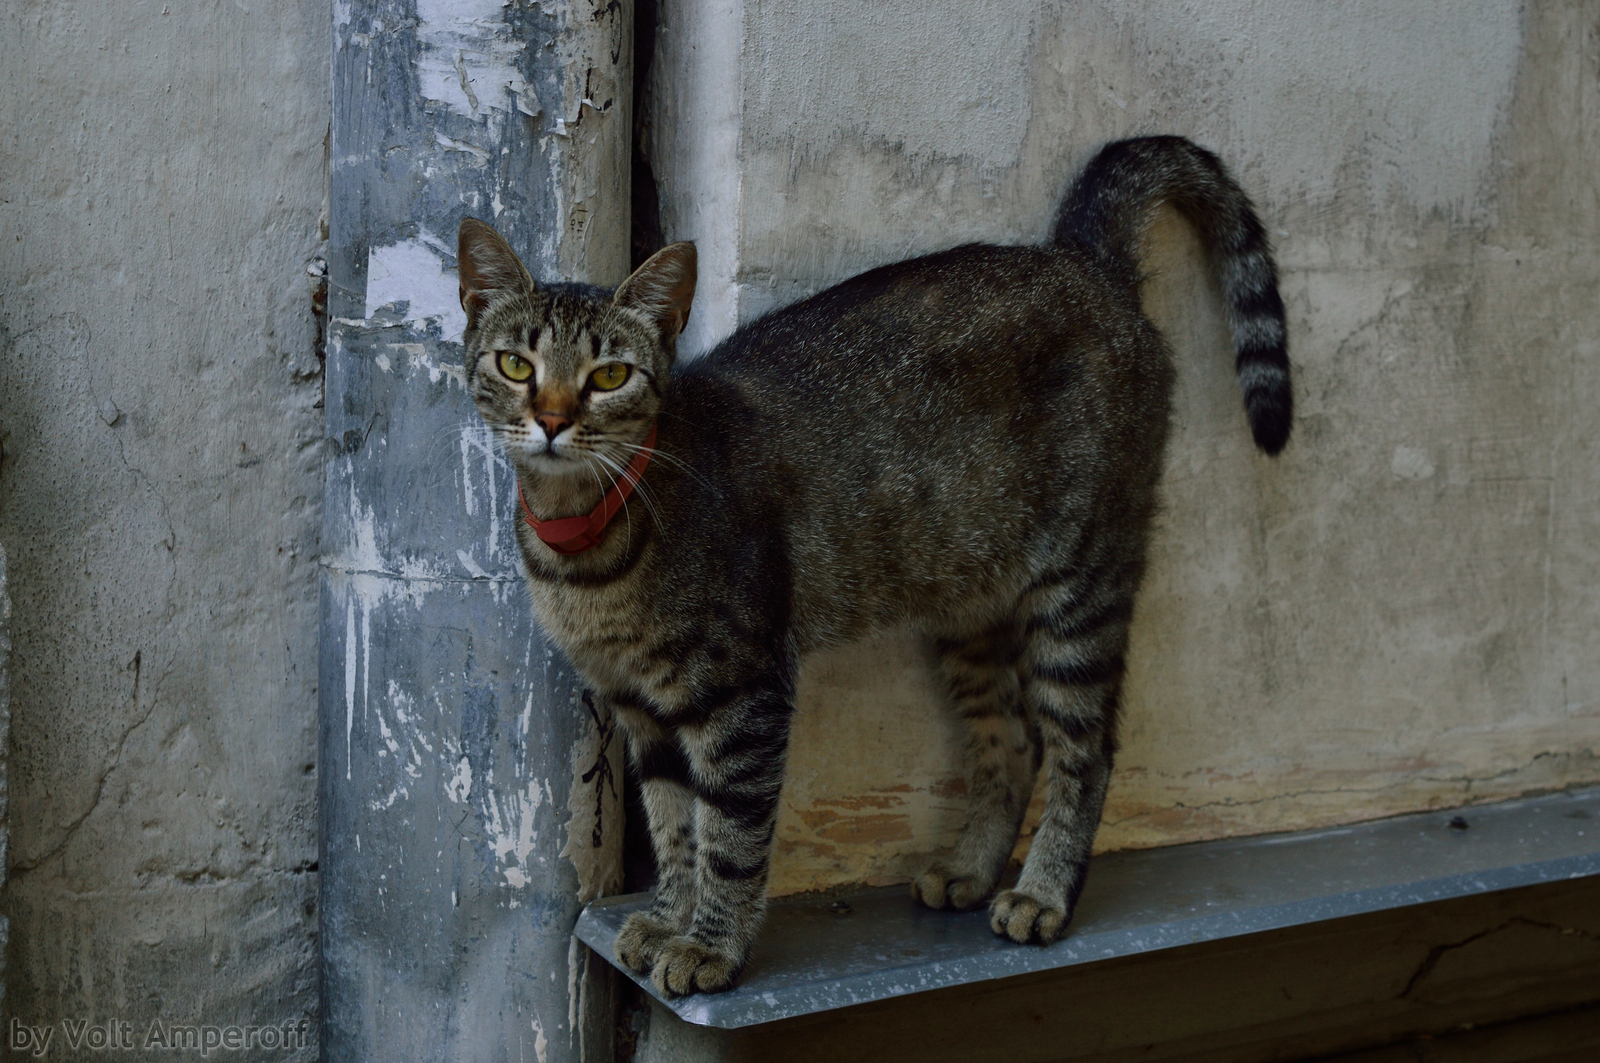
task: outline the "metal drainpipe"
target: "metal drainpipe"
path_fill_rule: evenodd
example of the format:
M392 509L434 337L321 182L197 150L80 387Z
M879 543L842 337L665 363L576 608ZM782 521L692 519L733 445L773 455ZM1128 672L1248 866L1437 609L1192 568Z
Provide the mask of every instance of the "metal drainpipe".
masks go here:
M570 936L580 904L614 886L619 871L621 742L588 709L575 673L545 639L530 615L514 540L515 486L464 389L454 255L456 224L467 214L495 223L538 277L619 284L628 269L631 3L582 0L334 0L329 213L329 300L320 682L321 943L324 1058L335 1063L528 1060L544 1063L611 1059L613 984L606 966Z

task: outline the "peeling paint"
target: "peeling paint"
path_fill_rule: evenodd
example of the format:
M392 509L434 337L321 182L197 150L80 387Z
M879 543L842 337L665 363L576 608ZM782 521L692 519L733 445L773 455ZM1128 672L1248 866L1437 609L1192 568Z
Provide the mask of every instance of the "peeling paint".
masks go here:
M471 792L472 782L472 771L469 758L461 756L457 763L455 773L446 783L445 788L446 794L452 803L465 803Z
M539 1019L535 1018L531 1020L531 1028L535 1036L534 1045L537 1063L547 1063L548 1053L548 1040Z
M443 133L436 133L436 142L447 151L456 151L471 155L483 164L487 164L490 154L487 150L472 144L450 137Z
M540 780L531 777L521 792L485 791L480 799L485 829L489 837L489 846L496 859L505 865L501 869L507 885L517 889L529 883L529 858L534 853L538 837L535 814L545 799Z
M504 19L505 0L417 0L417 38L421 47L416 63L422 98L444 104L463 117L485 120L491 108L537 116L541 110L538 100L517 69L527 43L513 39L510 26Z
M445 342L460 343L466 324L465 314L460 305L457 281L453 269L446 269L445 258L454 256L440 239L423 228L419 236L385 246L371 248L368 255L365 305L368 325L380 310L393 308L402 313L404 322L420 329L436 326Z
M611 5L584 11L578 8L561 8L565 24L553 44L563 71L561 108L551 127L561 151L562 179L556 188L556 215L561 225L546 230L555 239L552 256L563 278L611 286L621 283L630 270L628 226L614 224L615 204L629 201L627 176L631 171L631 92L625 88L629 81L631 28L621 6Z

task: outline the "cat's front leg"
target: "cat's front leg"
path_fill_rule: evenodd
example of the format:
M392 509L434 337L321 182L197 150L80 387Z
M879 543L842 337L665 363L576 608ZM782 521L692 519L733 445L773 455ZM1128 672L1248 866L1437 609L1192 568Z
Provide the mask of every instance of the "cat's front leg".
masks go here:
M648 713L625 698L611 698L613 708L627 738L631 764L638 776L657 867L656 893L649 911L629 916L614 942L617 960L640 974L650 972L664 944L687 930L694 908L696 851L695 798L688 786L689 764L674 734L661 727Z
M694 911L687 931L662 945L651 975L658 989L668 996L730 989L744 965L762 921L774 828L793 709L791 687L785 679L768 683L743 684L708 693L703 721L679 728L680 740L689 757L696 800L696 885Z

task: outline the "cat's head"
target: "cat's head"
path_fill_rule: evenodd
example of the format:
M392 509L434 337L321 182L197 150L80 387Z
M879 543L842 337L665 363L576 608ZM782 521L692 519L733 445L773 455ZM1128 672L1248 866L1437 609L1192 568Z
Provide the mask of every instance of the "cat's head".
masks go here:
M696 253L693 243L675 243L654 254L613 293L578 285L537 285L505 240L486 223L469 218L459 228L458 259L461 303L468 319L464 337L469 388L482 415L516 465L532 474L608 484L627 466L654 424L675 352L675 341L687 321L696 283Z

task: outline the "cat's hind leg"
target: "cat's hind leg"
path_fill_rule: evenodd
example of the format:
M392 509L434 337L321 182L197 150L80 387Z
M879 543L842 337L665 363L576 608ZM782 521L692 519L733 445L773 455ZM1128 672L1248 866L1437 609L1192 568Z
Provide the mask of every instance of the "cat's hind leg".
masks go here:
M1016 888L998 893L989 907L993 931L1017 942L1049 944L1064 934L1084 884L1088 860L1103 808L1116 745L1116 726L1128 631L1138 573L1111 573L1094 579L1045 579L1027 596L1028 618L1021 669L1023 701L1038 732L1047 782L1045 809Z
M665 943L688 928L694 906L696 847L694 796L689 786L688 761L675 737L641 709L613 697L612 707L626 737L632 766L638 777L657 866L657 888L649 911L628 917L615 942L616 959L627 967L644 974L652 970Z
M928 907L965 910L980 906L994 888L1013 849L1037 771L1037 755L1022 702L1017 668L1022 646L1016 624L1008 622L973 638L938 640L936 646L952 709L966 727L964 755L969 818L951 857L932 866L913 882L913 898Z

